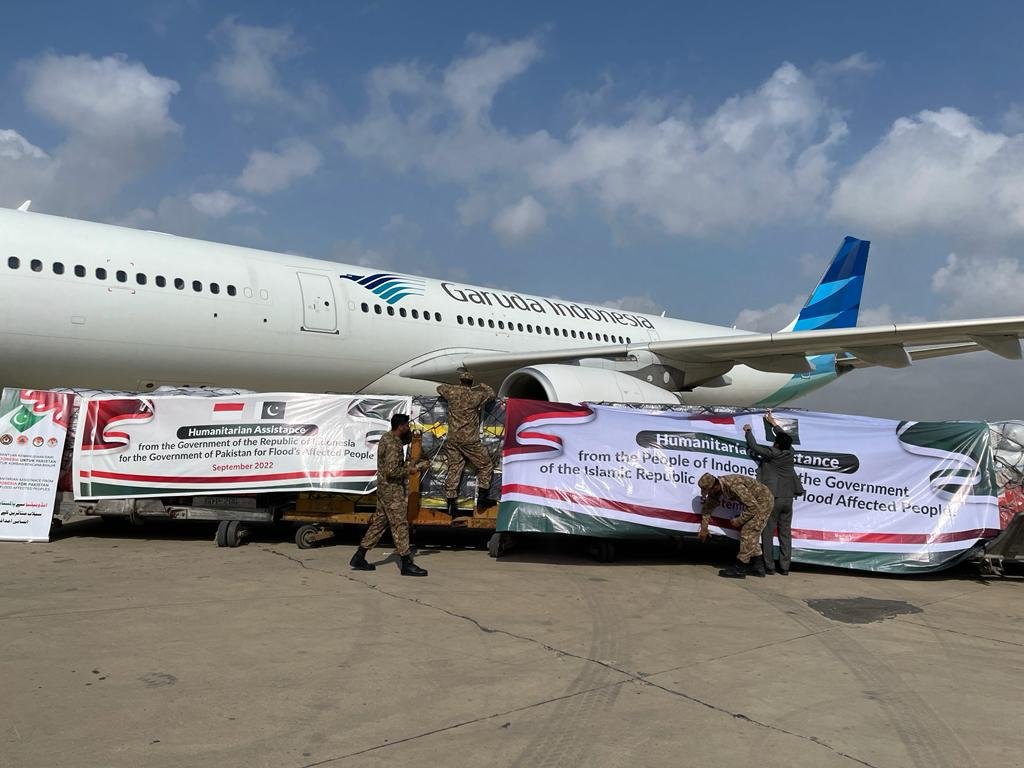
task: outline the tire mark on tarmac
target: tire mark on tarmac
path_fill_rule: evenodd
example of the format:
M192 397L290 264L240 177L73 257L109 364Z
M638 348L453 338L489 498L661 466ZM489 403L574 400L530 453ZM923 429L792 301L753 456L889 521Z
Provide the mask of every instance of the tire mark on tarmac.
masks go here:
M558 702L551 717L545 718L536 735L514 762L512 766L537 766L541 768L558 768L582 765L594 744L584 736L582 725L612 707L621 690L621 684L609 687L597 687L598 682L608 671L594 664L584 664L580 672L567 688L566 694L587 690L584 694L565 698ZM621 651L621 634L618 623L610 614L606 602L598 596L592 584L583 577L575 576L575 580L586 603L591 621L591 635L587 655L591 658L618 659Z
M549 652L600 666L623 675L627 679L601 687L620 686L626 683L634 683L652 688L745 723L804 741L827 750L838 756L868 768L880 767L847 753L823 740L783 728L728 709L684 692L649 680L639 673L630 671L609 662L579 654L549 644L541 640L502 629L487 626L477 619L428 602L415 597L390 592L375 584L358 579L347 574L314 567L299 559L269 547L258 547L261 551L289 560L304 569L320 573L361 585L383 595L427 608L470 623L486 634L497 634L533 644ZM305 765L301 768L312 768L364 754L431 735L510 714L539 705L531 704L514 710L481 717L364 749L358 752L327 759ZM588 693L584 691L552 699L552 701Z
M913 765L919 768L958 768L976 763L964 747L959 738L921 696L908 687L896 669L869 651L849 633L813 611L801 602L780 593L761 590L744 584L747 592L758 597L816 635L818 639L834 657L844 665L867 690L886 692L877 699L888 715L888 720L905 748ZM826 629L831 626L839 631L829 633L816 631Z

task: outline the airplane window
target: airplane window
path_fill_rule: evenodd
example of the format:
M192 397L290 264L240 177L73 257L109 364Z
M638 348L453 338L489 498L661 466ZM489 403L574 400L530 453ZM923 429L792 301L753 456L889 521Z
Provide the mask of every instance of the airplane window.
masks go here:
M156 285L161 288L166 286L166 280L164 276L158 275L155 279Z
M592 340L593 338L593 333L591 332L587 332L587 338L588 340Z
M81 265L75 265L74 272L77 277L85 277L86 273L85 267Z
M64 272L64 265L60 262L54 262L52 266L53 273L61 276Z
M468 316L467 321L470 326L473 326L474 324L474 318Z
M457 315L457 320L458 324L462 325L464 322L464 320L462 316L460 314L458 317Z
M107 276L106 268L97 268L95 272L96 277L101 280L105 280Z
M577 331L573 330L569 333L571 333L571 337L575 339L576 337L576 332Z
M220 290L219 284L215 283L211 283L209 287L211 294L219 294Z
M423 315L423 319L428 321L431 320L431 313L428 311L424 311Z
M395 315L395 311L394 307L389 305L387 308L387 313L390 317Z
M259 297L264 300L269 300L269 291L266 289L260 289L259 293Z
M237 292L236 286L229 284L226 289L229 296L236 296Z
M626 337L626 343L628 344L632 343L630 337Z
M412 319L419 319L419 312L417 309L413 309L412 311L411 309L411 315Z
M374 305L374 309L375 313L379 315L382 314L382 310L380 305Z
M499 320L497 324L499 329L502 330L504 330L504 322Z
M434 317L437 322L442 322L442 316L440 313L436 313L435 312Z
M10 269L18 269L20 266L20 260L16 257L9 257L7 262Z
M400 316L404 318L407 316L407 312L405 308L400 308L399 313Z
M480 327L484 327L485 324L483 318L478 318L478 324Z
M527 330L527 332L531 333L533 332L533 328L532 324L527 324L526 328Z
M361 309L363 313L369 313L369 306L366 302L361 304Z
M192 287L194 292L202 292L202 285L201 281L195 280L192 283Z
M127 281L127 273L121 269L116 272L116 277L117 281L123 283Z
M493 329L494 327L495 329L495 323L492 318L491 320L488 320L488 326Z
M136 280L137 284L142 285L147 285L147 278L145 274L141 273L136 273Z
M523 332L524 330L524 326L522 323L518 323L517 325L517 329L519 332Z
M31 270L35 272L42 272L42 261L35 259L33 259L30 264Z
M243 292L245 297L251 299L255 296L254 295L253 290L249 287L245 287Z
M183 290L185 286L185 281L181 278L175 278L174 283L174 287L179 290Z
M551 331L550 327L545 327L545 332L547 335L551 335Z
M603 336L603 340L606 342L609 342L609 338L608 334L604 334Z

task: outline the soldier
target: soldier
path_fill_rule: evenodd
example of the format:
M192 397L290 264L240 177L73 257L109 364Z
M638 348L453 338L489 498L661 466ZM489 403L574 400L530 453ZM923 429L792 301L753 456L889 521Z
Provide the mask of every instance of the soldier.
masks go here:
M428 572L415 564L410 551L407 511L407 491L406 484L408 476L429 467L429 461L424 459L414 464L404 458L404 446L410 442L412 437L408 415L397 414L391 417L391 431L383 435L378 445L377 456L377 502L376 509L365 535L349 564L354 570L374 571L376 566L366 561L367 551L376 545L386 528L390 527L391 533L397 552L401 558L401 574L407 576L427 576Z
M480 408L495 397L494 389L484 383L473 386L473 377L467 370L460 373L460 385L440 384L436 391L448 403L448 425L447 440L443 451L447 466L445 488L448 513L454 517L458 515L458 494L462 476L467 460L476 468L478 493L477 507L482 509L488 506L493 467L491 456L480 440Z
M760 536L765 523L773 508L774 499L769 488L746 475L728 474L718 477L705 473L700 477L698 484L701 491L702 517L698 538L704 542L708 536L708 526L711 513L725 501L736 501L744 504L745 510L730 521L733 527L740 529L740 544L736 563L728 568L719 571L720 576L731 578L744 578L748 572L755 576L765 577L765 570L762 558Z

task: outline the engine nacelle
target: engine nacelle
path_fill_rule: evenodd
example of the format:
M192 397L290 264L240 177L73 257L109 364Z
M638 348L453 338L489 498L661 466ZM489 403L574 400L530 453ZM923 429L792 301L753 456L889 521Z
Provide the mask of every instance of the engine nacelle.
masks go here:
M546 364L522 368L509 375L502 384L499 391L499 396L558 402L608 402L670 404L679 404L679 398L673 393L618 371L580 366L557 364Z

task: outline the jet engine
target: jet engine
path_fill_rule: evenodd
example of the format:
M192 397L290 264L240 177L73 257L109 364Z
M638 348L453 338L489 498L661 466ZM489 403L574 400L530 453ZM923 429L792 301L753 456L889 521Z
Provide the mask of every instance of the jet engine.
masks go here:
M543 364L520 369L507 376L499 390L499 396L558 402L640 402L656 404L679 404L680 400L674 393L632 376L613 370L561 364Z

